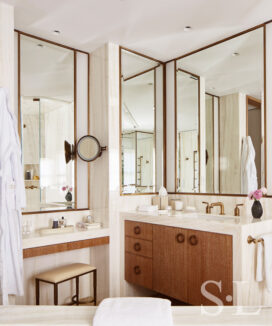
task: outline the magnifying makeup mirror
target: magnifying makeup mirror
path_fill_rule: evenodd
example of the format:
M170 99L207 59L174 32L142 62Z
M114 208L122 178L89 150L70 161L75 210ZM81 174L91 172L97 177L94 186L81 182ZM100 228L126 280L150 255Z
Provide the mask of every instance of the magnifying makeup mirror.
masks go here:
M76 149L75 150L74 146L65 141L64 145L65 149L65 155L66 163L67 163L75 158L75 152L83 161L90 162L91 162L101 156L103 151L106 150L106 146L102 147L96 137L89 135L87 135L80 138L76 145Z

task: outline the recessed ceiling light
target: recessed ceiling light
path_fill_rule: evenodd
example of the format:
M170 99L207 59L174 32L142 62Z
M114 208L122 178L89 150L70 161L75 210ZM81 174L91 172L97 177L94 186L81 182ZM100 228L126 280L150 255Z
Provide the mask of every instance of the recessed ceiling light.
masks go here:
M54 30L52 33L55 35L60 35L61 32L58 30Z
M184 28L184 32L187 32L192 30L192 27L190 26L185 26Z
M231 56L239 56L241 54L237 52L235 52L231 54L233 55Z

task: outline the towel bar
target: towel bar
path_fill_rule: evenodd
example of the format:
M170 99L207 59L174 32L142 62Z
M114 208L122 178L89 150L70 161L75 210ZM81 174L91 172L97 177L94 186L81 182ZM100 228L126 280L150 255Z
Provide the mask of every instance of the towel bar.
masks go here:
M254 243L257 244L258 242L262 242L263 243L264 242L263 238L256 239L251 236L248 236L247 240L248 244Z

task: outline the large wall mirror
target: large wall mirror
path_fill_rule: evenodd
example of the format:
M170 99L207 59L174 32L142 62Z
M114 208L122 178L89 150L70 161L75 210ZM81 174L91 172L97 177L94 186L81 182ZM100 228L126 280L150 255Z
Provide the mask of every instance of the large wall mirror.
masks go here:
M184 193L235 194L247 194L251 191L266 185L265 164L265 144L266 138L264 124L265 120L264 57L264 32L262 27L183 57L175 61L176 81L176 191Z
M64 142L67 141L72 144L76 143L77 111L83 109L77 107L78 102L76 96L76 74L77 54L74 50L35 38L19 34L19 47L18 51L19 61L19 129L21 135L27 206L24 212L35 212L52 210L77 209L77 174L78 162L72 160L67 164L65 160ZM82 207L89 207L86 200ZM87 188L82 184L83 190L88 192ZM81 102L84 102L84 93L82 94ZM85 105L86 113L88 109Z
M120 83L121 93L120 106L121 128L120 134L121 150L121 194L127 194L152 193L157 192L161 185L163 185L163 154L164 150L163 141L163 67L159 62L124 49L120 47Z

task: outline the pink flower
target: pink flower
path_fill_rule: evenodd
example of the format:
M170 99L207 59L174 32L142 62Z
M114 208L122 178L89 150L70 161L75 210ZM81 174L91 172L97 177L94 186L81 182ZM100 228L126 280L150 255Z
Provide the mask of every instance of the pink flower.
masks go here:
M261 189L257 189L259 190L254 191L253 196L256 200L258 200L262 198L263 194L262 190Z
M73 189L71 186L69 189L70 193Z
M253 196L254 192L252 190L248 195L248 197L251 201L253 198Z
M62 191L64 191L68 188L64 186L63 186L62 189Z

